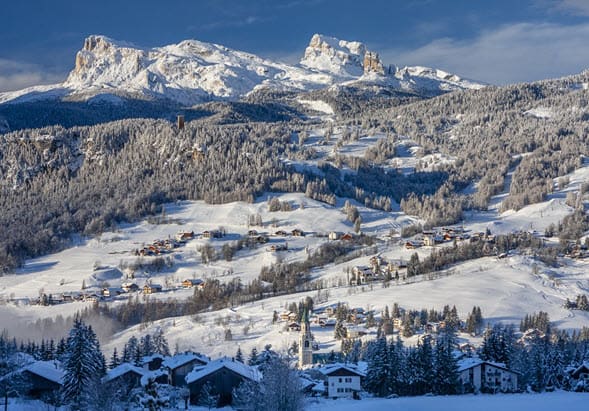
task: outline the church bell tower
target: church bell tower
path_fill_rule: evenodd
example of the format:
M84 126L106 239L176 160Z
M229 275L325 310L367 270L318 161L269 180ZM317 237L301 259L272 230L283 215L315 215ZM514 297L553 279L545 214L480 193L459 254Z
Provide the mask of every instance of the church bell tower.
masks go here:
M308 311L305 307L302 315L301 324L301 329L299 337L299 368L303 368L305 365L309 365L313 363L312 358L312 337L309 320Z

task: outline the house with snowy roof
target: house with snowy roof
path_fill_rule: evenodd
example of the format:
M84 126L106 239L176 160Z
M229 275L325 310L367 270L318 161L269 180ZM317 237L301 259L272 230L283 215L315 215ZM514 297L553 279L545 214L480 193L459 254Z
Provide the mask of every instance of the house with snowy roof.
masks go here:
M220 407L231 404L232 398L232 391L242 383L247 380L257 382L261 380L261 375L257 369L228 357L222 357L202 366L195 367L186 377L186 383L190 391L190 401L194 404L198 403L202 388L205 384L210 383L215 394L219 395L218 407Z
M3 377L0 381L13 375L18 374L24 379L27 387L26 396L36 399L44 397L60 390L63 384L63 380L64 372L59 361L53 360L51 361L36 361L29 364L14 372Z
M576 380L583 379L588 379L589 381L589 361L585 361L580 365L576 368L572 369L570 374L572 378Z
M487 392L491 393L502 392L516 392L518 389L518 373L507 368L505 364L486 361L481 360L480 358L473 357L463 359L458 362L458 369L460 381L464 392Z
M204 285L204 280L200 279L186 279L182 282L182 286L185 288L190 288L195 287L202 288Z
M117 388L119 392L129 393L134 388L141 386L141 380L148 371L142 368L140 368L129 363L123 363L108 371L102 380L104 383Z
M169 383L174 386L182 386L186 385L185 378L195 367L206 365L209 361L208 357L195 353L186 353L182 354L178 354L167 358L160 364L167 369L169 373Z
M589 391L589 361L582 362L582 364L575 368L571 368L569 371L571 378L575 383L574 387L575 391Z
M163 291L163 287L161 285L157 284L145 284L143 288L143 293L145 294L149 294L158 293Z
M148 356L144 356L141 360L141 365L143 369L151 371L157 370L161 368L164 361L167 357L158 353L156 353Z
M362 390L361 385L362 380L367 375L356 366L352 364L334 363L321 368L320 371L326 376L327 392L327 396L331 398L339 398L343 397L358 398L358 393Z

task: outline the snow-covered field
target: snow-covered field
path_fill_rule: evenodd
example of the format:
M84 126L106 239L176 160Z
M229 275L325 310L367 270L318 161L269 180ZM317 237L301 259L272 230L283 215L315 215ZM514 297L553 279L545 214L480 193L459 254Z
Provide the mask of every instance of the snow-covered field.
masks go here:
M586 409L588 397L586 393L554 392L556 393L529 394L468 395L464 396L407 397L392 399L364 399L360 401L350 400L322 400L308 407L309 411L335 410L342 411L362 410L381 411L475 411L545 411Z
M336 400L324 399L308 399L305 410L312 411L328 411L332 410L343 411L367 410L374 411L495 411L499 410L508 411L546 411L569 410L581 410L586 409L588 393L558 392L553 393L533 394L464 395L460 396L440 396L406 397L390 399L366 398L361 400L341 399ZM55 409L37 401L12 399L8 409L15 411L32 411ZM209 410L206 407L190 406L190 410L196 411ZM232 407L225 407L220 409L230 411Z

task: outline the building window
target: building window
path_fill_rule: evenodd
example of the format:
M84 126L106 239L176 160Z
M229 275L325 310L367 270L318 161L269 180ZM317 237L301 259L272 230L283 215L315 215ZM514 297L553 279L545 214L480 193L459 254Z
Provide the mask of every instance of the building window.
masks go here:
M342 378L339 378L339 383L342 383Z

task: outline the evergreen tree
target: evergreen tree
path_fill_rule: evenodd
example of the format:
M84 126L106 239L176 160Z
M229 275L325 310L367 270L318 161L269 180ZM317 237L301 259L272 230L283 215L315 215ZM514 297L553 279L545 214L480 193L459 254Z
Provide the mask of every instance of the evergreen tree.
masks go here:
M73 410L88 410L93 402L93 394L104 372L105 366L104 356L102 355L98 341L91 327L88 326L78 318L75 319L73 327L70 331L67 342L67 352L64 365L64 374L62 391L63 397Z
M145 336L141 337L139 346L139 350L141 354L141 357L146 357L151 355L154 354L155 350L152 341L152 339L150 334L146 334Z
M347 361L351 362L352 363L357 364L360 359L362 347L362 342L358 339L357 339L353 341L350 352L347 356Z
M113 350L113 352L112 356L108 365L109 369L113 369L117 367L117 366L121 364L121 361L118 355L116 346Z
M243 363L244 363L244 360L242 352L240 347L238 347L235 357L235 360L240 362Z
M298 373L289 367L288 363L285 359L275 356L269 363L265 369L261 383L261 390L264 394L263 405L265 410L302 411L304 408L304 397L302 392L302 388Z
M251 380L245 380L234 389L232 393L233 406L240 411L260 411L262 408L262 396L259 383Z
M163 331L160 327L153 335L152 340L152 345L154 353L156 353L165 356L170 356L170 351L168 342L163 333Z
M122 362L126 362L131 363L135 362L136 357L139 350L139 344L137 339L135 336L131 336L125 345L123 351Z
M479 356L484 360L502 363L509 367L511 361L512 353L515 343L515 336L513 326L502 326L496 323L492 328L488 326L484 334L483 342L479 351Z
M336 319L336 324L334 330L334 338L338 340L344 339L347 335L346 328L344 325L343 320Z
M144 388L144 394L140 397L139 401L144 410L154 411L158 411L167 405L166 399L159 396L158 387L159 389L159 384L155 382L154 378L149 378Z
M415 350L416 354L415 358L416 366L414 372L415 372L414 386L414 393L418 395L422 395L433 391L433 385L435 377L434 360L434 353L433 353L431 337L425 335L423 339L419 340L417 347Z
M401 370L403 366L403 357L402 359L403 347L402 342L398 336L397 337L396 341L391 341L388 345L387 359L388 377L387 386L390 393L400 394L402 390L401 383Z
M276 355L270 358L263 370L263 376L259 384L247 381L243 383L233 391L234 404L239 410L258 411L272 411L276 410L287 411L302 411L304 406L304 398L298 373L289 367L287 361Z
M258 353L256 348L254 347L253 347L250 354L248 361L248 365L253 366L253 365L257 365L259 360L258 359Z
M367 354L366 359L368 364L365 381L365 389L379 397L383 397L389 394L390 371L389 368L390 363L388 356L387 342L385 337L381 335L381 337L369 343L367 350Z
M459 377L457 361L453 354L456 343L456 335L454 329L450 327L446 327L446 329L440 333L436 341L435 352L435 371L434 392L441 395L448 395L457 394L459 389Z
M62 337L57 345L56 352L55 354L56 358L61 360L66 352L67 348L66 339Z
M217 407L219 399L219 394L215 393L212 383L208 382L202 386L198 399L198 404L210 410Z

